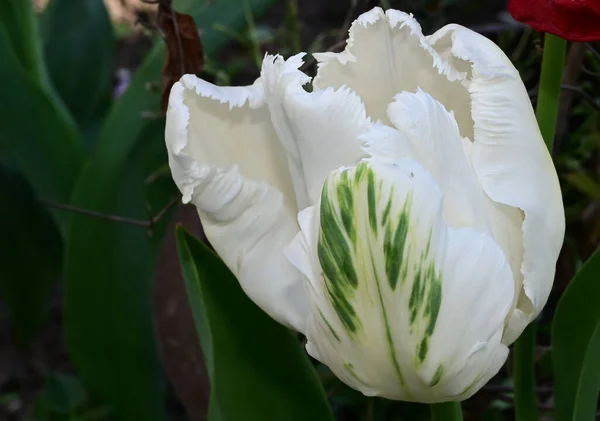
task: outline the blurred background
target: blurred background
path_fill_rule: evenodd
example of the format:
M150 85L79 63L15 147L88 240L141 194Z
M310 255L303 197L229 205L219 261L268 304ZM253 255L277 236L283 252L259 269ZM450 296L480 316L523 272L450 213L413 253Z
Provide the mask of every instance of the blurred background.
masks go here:
M174 55L172 39L157 22L157 6L136 0L34 0L4 1L0 8L0 373L0 421L126 421L206 420L208 404L208 379L179 268L173 230L177 222L201 237L202 232L194 210L178 204L180 197L170 178L164 145L164 119L160 98L181 75L178 66L164 66L167 48ZM186 69L220 85L250 84L257 78L264 52L290 55L299 52L342 51L350 23L360 14L377 5L414 13L426 35L448 23L460 23L496 41L517 66L535 104L543 36L511 19L504 0L174 0L173 10L193 16L202 41L206 61L184 59ZM575 272L597 247L600 237L600 88L600 45L571 42L565 70L554 157L562 185L567 218L567 232L550 301L540 318L537 352L538 394L542 416L549 416L553 409L549 328L556 302ZM337 418L342 421L428 420L428 407L364 397L341 384L321 365L318 369ZM509 363L489 385L464 404L465 420L512 420L513 397ZM308 55L303 70L314 75L315 63Z

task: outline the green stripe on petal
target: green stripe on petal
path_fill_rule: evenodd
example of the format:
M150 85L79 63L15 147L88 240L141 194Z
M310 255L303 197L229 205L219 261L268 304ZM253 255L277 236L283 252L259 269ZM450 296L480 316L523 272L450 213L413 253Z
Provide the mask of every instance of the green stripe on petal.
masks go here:
M368 162L361 162L354 168L344 169L330 174L322 191L320 210L320 229L318 239L318 255L329 300L340 321L326 321L327 326L342 326L344 331L339 330L332 336L339 341L340 334L347 335L352 341L359 342L372 339L372 333L360 318L364 314L372 324L375 320L373 310L379 312L378 323L382 324L380 341L385 344L391 371L400 385L405 386L399 354L398 317L397 306L406 306L406 318L414 351L414 366L421 366L428 356L440 309L442 294L442 279L431 244L432 227L419 224L419 216L413 210L415 192L408 186L395 185L395 179L386 179L386 172L375 171ZM431 381L438 383L443 374L441 365ZM397 293L397 300L389 298Z
M356 232L352 191L347 172L343 172L337 185L331 192L329 183L325 185L322 192L322 201L320 210L321 228L318 244L318 256L325 278L328 293L335 310L343 324L349 332L356 333L361 324L351 303L351 301L358 284L357 272L353 263L354 259L354 249Z
M350 362L345 362L343 365L343 366L347 373L357 381L362 384L362 380L357 376L356 371L353 364Z
M394 343L393 336L386 308L381 289L380 280L377 274L377 268L375 267L375 263L372 258L373 271L375 278L378 296L381 308L383 320L385 325L386 342L388 347L390 359L392 363L395 373L400 383L404 386L404 379L400 367L396 353L396 348Z
M368 211L370 226L376 237L377 235L377 227L378 223L377 218L376 190L375 181L375 176L372 171L368 171L368 185L367 189L368 203Z
M323 321L326 325L335 339L339 342L340 342L340 338L330 323L320 310L319 309L319 313Z
M513 302L514 286L510 265L499 245L487 234L472 228L450 228L443 219L443 194L429 172L412 159L403 159L393 163L379 161L374 158L360 162L355 168L339 169L327 177L319 206L311 211L312 219L319 226L303 224L304 234L317 249L321 272L311 266L309 279L317 293L312 304L328 318L320 317L318 329L307 329L307 339L316 356L349 385L366 394L411 401L433 402L470 396L480 384L495 374L507 356L508 349L500 343L504 322ZM468 358L477 347L478 358ZM476 313L483 317L471 317Z
M397 284L400 279L400 274L407 274L407 264L408 260L404 254L408 254L407 247L407 238L409 222L409 213L411 202L410 196L405 202L401 212L397 221L389 221L389 209L391 209L393 196L391 196L383 213L382 222L386 228L384 242L384 255L386 266L386 272L391 288L395 289Z
M439 364L437 368L435 373L430 383L429 382L429 387L433 387L437 385L440 381L444 373L444 369L443 365Z
M418 265L415 269L416 275L413 281L409 303L410 319L411 327L417 323L421 326L427 326L422 332L422 337L419 343L417 352L418 362L421 363L426 359L429 349L429 339L434 333L442 298L442 279L441 275L436 269L433 256L430 256L430 246L425 248Z

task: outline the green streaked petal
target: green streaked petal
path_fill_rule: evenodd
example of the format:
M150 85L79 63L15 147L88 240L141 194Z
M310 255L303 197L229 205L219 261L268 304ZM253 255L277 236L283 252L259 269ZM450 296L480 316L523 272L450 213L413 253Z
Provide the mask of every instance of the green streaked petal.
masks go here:
M343 381L366 394L411 401L432 402L457 398L462 393L471 394L496 372L506 357L507 350L500 342L504 319L511 305L513 289L510 267L497 244L486 234L472 229L447 227L442 215L442 193L429 173L414 160L406 159L390 163L365 160L355 167L341 169L329 175L322 190L320 205L303 214L300 223L304 243L295 249L311 253L310 259L297 259L316 263L315 267L297 266L308 278L316 315L307 326L307 349L311 355L328 365ZM486 291L495 291L488 298Z
M323 271L327 292L340 321L350 335L359 335L362 324L357 315L356 307L363 298L356 296L361 282L374 282L377 292L373 301L375 305L380 305L392 364L398 373L398 378L402 383L402 375L396 358L391 325L382 292L381 282L386 282L392 291L407 278L409 264L416 264L409 300L410 323L427 327L419 330L417 357L420 364L427 356L429 338L434 332L441 301L441 278L431 251L431 228L426 229L429 235L417 259L412 255L408 238L411 222L412 191L402 194L394 194L393 184L374 171L367 162L361 162L355 168L343 169L329 177L322 191L320 214L321 223L318 244L318 255ZM379 239L379 233L383 233L383 238ZM383 259L383 268L379 267Z
M318 247L318 256L325 276L328 281L326 285L329 296L336 311L345 328L352 332L356 332L361 326L351 302L351 298L358 285L358 277L353 262L355 231L353 213L353 201L352 190L347 173L342 173L339 184L331 191L329 185L325 185L322 192L322 205L320 210L321 226ZM338 201L333 201L331 197L335 197Z

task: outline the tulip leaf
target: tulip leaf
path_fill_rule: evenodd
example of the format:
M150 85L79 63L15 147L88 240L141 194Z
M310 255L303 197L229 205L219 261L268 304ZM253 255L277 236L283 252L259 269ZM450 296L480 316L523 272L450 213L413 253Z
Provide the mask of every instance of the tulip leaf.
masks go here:
M290 331L270 318L246 296L235 277L218 257L201 242L179 226L177 232L178 252L188 295L211 381L210 420L244 421L259 420L270 421L333 420L323 389L311 364L297 337Z
M115 42L110 19L103 0L52 0L42 15L41 24L47 68L52 83L75 119L84 129L100 117L99 111L104 110L110 101L112 88L112 77L114 64Z
M574 172L566 175L565 177L576 189L585 194L591 199L596 201L600 201L600 184L596 181L589 175L583 172Z
M79 133L71 117L60 101L47 86L22 63L16 53L19 45L11 46L7 30L10 26L2 25L0 31L0 80L4 81L2 99L0 103L0 143L14 159L38 195L46 199L67 203L81 166L83 154L80 146Z
M558 304L552 326L552 354L555 379L556 421L575 421L595 419L600 388L600 318L600 306L594 304L586 305L590 300L600 296L600 248L588 260L570 283Z
M18 63L36 80L47 86L48 80L44 64L40 40L34 8L33 1L11 0L3 0L0 4L0 28L4 31L7 38L7 42L12 48L16 56Z
M4 157L0 166L0 212L2 220L11 222L3 224L1 236L6 246L0 259L0 293L7 307L16 341L25 346L40 327L46 317L51 294L60 278L63 250L62 240L59 229L43 204L38 201L39 197L59 202L67 202L81 165L83 155L79 143L79 134L71 117L49 83L43 59L35 14L32 1L7 0L0 2L0 78L4 82L3 98L0 102L0 144ZM66 222L64 215L53 213L59 222Z
M120 420L165 421L159 369L150 315L151 306L152 253L146 230L141 227L73 214L69 226L65 268L66 320L67 345L72 359L88 388L102 400L111 406ZM143 221L147 216L143 186L145 175L142 170L139 154L131 154L128 167L120 174L120 183L111 196L104 194L94 208L111 215L119 215ZM92 203L79 188L74 196L78 205ZM91 177L91 165L84 173L84 177Z
M111 406L119 420L161 421L165 419L161 377L159 372L150 304L155 253L161 230L154 230L152 242L148 239L144 228L119 224L110 220L94 219L84 215L72 214L67 234L65 266L65 324L68 350L77 369L87 387L104 403ZM149 176L146 150L151 142L159 140L164 147L164 120L146 117L159 111L160 96L148 87L150 82L160 82L160 73L165 51L163 41L159 40L135 75L128 89L111 108L98 136L94 152L79 179L70 203L84 209L141 220L147 219L145 177ZM210 55L227 40L210 29L215 16L227 16L227 22L236 29L246 24L241 0L224 0L205 6L203 1L183 0L174 2L174 10L193 15L202 31L205 50ZM264 10L274 0L245 0L255 12Z
M10 318L12 332L18 344L27 345L46 319L48 312L51 295L60 280L63 248L61 236L52 218L42 204L38 202L30 186L21 174L9 162L0 162L0 221L0 233L4 246L3 250L0 254L0 297L5 304Z

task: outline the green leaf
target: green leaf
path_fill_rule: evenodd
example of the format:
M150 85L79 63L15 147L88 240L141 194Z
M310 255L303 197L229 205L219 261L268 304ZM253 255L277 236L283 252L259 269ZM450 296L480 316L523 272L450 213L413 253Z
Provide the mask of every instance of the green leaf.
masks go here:
M63 246L60 234L53 220L41 203L37 201L27 181L13 168L4 162L0 162L0 221L0 237L3 243L3 251L0 255L0 296L6 305L11 322L12 331L18 343L24 346L30 341L46 319L52 293L60 280L62 263Z
M67 236L67 246L65 263L66 327L69 352L86 386L107 404L112 405L120 420L162 421L165 417L162 395L162 386L153 331L150 303L155 253L144 229L91 218L81 215L72 215ZM158 82L165 49L160 40L135 75L127 91L112 107L100 132L94 153L79 179L71 201L73 205L86 209L138 219L147 219L145 178L146 156L143 152L151 139L163 140L165 124L144 117L149 111L158 113L160 101L158 94L146 88L149 82ZM227 40L206 28L217 16L224 16L237 29L245 24L243 9L239 0L221 0L206 7L196 0L182 0L173 6L179 11L192 14L205 33L203 40L206 52L212 53ZM274 0L248 0L255 10L263 10Z
M585 194L591 199L596 201L600 201L600 184L589 175L583 172L574 172L566 175L565 177L576 189Z
M600 294L600 248L588 260L570 283L558 304L552 326L552 355L554 366L555 383L556 417L557 421L585 421L595 419L600 388L600 307L593 302Z
M23 173L32 185L37 194L47 199L63 202L67 202L82 164L83 154L77 129L71 117L60 102L42 82L22 65L10 45L5 26L1 26L0 34L0 80L4 81L2 97L0 101L0 143L14 158ZM11 2L1 2L5 6Z
M47 379L41 395L41 404L45 406L48 411L58 414L72 414L84 403L87 397L81 381L76 377L61 373L52 373Z
M36 18L32 1L5 0L0 3L0 77L4 82L2 99L0 103L0 145L3 154L18 166L18 170L6 165L5 158L0 165L0 217L6 222L0 230L0 234L6 246L0 258L0 292L6 303L17 341L24 345L32 338L45 319L51 294L60 278L63 250L60 233L54 222L37 198L41 197L60 202L67 202L82 164L83 155L79 143L79 134L71 117L49 84L41 50ZM54 213L60 223L65 221L61 214Z
M111 97L115 50L115 40L110 19L103 0L52 0L42 15L41 24L46 62L50 78L56 90L77 122L85 128L92 120L100 117Z
M161 421L165 419L160 374L153 333L151 310L152 253L145 228L79 215L73 215L69 226L65 272L65 302L67 344L71 357L87 387L104 402L109 404L121 420ZM120 174L120 182L111 195L104 194L93 208L111 214L144 220L147 216L143 186L145 175L137 155L132 155L127 169ZM74 200L86 199L89 204L89 194L94 192L78 190ZM91 177L89 166L83 176Z
M318 421L333 420L323 389L306 353L293 333L270 318L251 301L244 293L235 277L211 250L179 226L177 232L178 251L187 291L211 380L211 420L246 421L257 420Z
M0 27L4 32L7 39L7 43L16 55L18 63L35 79L47 87L48 81L43 59L42 52L35 13L33 6L33 1L13 0L4 0L0 2Z

